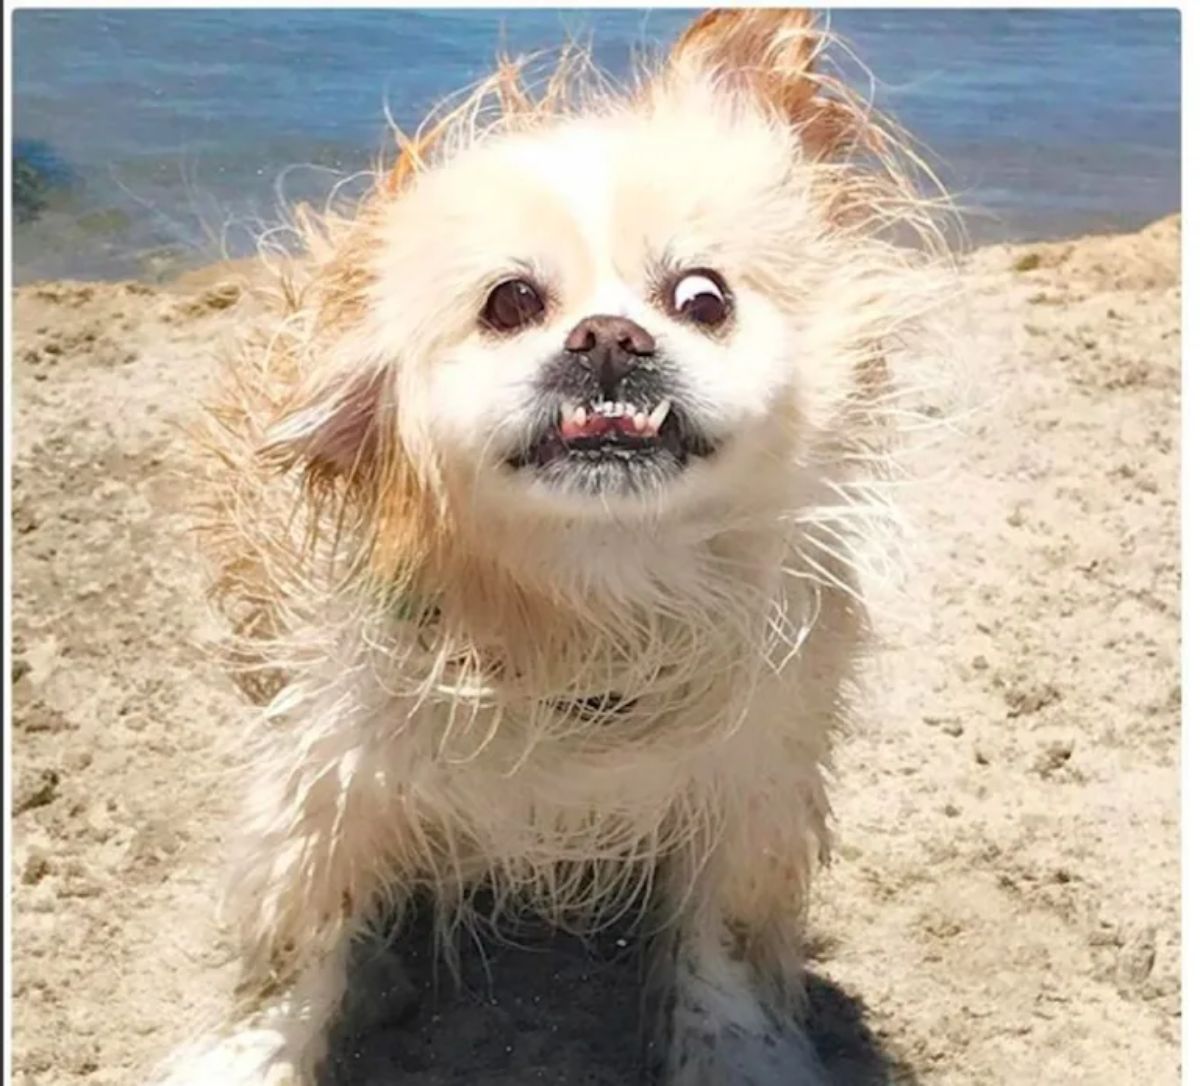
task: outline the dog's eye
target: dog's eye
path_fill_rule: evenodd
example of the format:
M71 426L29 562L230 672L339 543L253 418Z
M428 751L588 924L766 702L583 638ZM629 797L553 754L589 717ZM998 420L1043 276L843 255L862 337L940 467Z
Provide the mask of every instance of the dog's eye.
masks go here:
M538 321L545 313L545 301L535 286L523 279L512 279L500 283L490 292L480 317L486 326L498 332L512 332Z
M709 327L715 327L725 322L729 317L732 307L731 297L728 288L719 274L708 269L688 270L677 278L670 294L670 304L674 314L692 322Z

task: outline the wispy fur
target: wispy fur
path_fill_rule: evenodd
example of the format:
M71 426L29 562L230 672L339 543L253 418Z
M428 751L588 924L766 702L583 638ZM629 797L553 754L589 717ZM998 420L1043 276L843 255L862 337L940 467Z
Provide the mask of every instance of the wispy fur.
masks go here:
M683 908L736 917L743 961L759 964L787 1006L799 999L796 935L812 866L827 848L825 775L832 732L853 713L855 666L869 630L860 578L871 555L889 555L891 450L907 377L891 364L938 295L936 201L922 194L920 162L871 108L816 64L829 35L792 12L706 16L630 93L610 86L580 49L568 49L540 82L514 60L408 137L397 131L398 156L351 215L298 215L305 255L276 262L269 312L232 361L205 428L204 548L216 564L215 596L232 629L228 652L246 689L264 706L250 741L248 808L228 912L242 943L245 991L253 1006L295 983L308 963L344 954L344 936L424 891L437 903L444 930L470 919L469 894L479 886L582 929L624 910L647 910L665 885L655 921L663 927ZM657 493L605 517L572 517L535 505L508 519L485 501L487 444L472 474L453 464L422 417L429 361L464 322L456 298L431 298L394 353L382 348L375 314L390 304L386 271L390 209L457 161L515 138L552 141L575 121L643 128L668 144L698 117L730 138L752 125L763 148L791 147L789 163L737 217L752 285L802 337L798 391L773 410L754 474L732 490ZM615 692L618 704L587 707Z

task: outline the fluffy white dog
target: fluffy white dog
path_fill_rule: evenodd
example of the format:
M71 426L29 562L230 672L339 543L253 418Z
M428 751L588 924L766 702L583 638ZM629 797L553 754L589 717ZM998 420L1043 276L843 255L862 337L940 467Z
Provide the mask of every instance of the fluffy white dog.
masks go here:
M349 944L375 918L423 895L447 929L470 921L474 890L577 927L626 908L644 913L654 946L655 1060L667 1086L810 1086L822 1075L803 1025L802 919L812 870L827 846L825 768L832 733L847 716L867 627L856 556L890 519L878 487L898 380L889 351L932 301L929 249L895 242L898 226L932 231L901 142L820 63L825 37L803 11L712 12L693 23L662 64L624 93L602 86L574 53L536 93L512 64L413 138L353 216L306 221L309 254L281 274L278 314L235 359L208 438L212 469L205 532L246 680L269 703L255 731L231 915L243 954L242 996L226 1029L172 1059L169 1081L197 1086L310 1082L324 1056L326 1028L342 1002Z

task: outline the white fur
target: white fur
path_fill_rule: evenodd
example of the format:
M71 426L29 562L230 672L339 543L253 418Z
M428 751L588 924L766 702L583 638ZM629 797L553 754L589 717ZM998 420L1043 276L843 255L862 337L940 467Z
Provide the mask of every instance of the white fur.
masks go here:
M863 543L886 535L887 507L876 491L894 389L866 372L929 300L919 260L877 239L867 215L838 226L830 209L853 179L838 166L808 161L794 129L696 74L655 83L645 95L498 131L450 130L445 156L331 236L262 355L242 372L242 430L221 437L215 545L260 634L238 650L287 675L253 740L252 784L231 900L251 1001L208 1046L176 1057L169 1086L308 1080L323 1054L323 1027L340 1004L348 942L381 913L428 891L445 926L470 921L469 892L481 883L562 923L596 923L618 910L643 911L660 944L661 1056L669 1086L811 1086L821 1073L802 1026L801 922L811 870L827 848L825 775L832 733L849 719L867 620L858 586ZM507 467L501 454L533 433L537 378L577 321L594 313L626 315L649 331L678 368L697 421L722 443L717 455L647 493L582 496ZM684 324L654 302L655 278L666 267L716 267L736 294L735 320L718 336ZM552 298L544 323L502 338L479 329L478 314L492 284L517 273L544 281ZM261 470L261 446L334 477L330 499L295 518L295 487ZM346 462L344 446L361 418L387 423L378 463ZM611 693L632 699L625 711L597 721L577 709L586 698ZM413 523L427 525L401 548L392 574L378 558Z

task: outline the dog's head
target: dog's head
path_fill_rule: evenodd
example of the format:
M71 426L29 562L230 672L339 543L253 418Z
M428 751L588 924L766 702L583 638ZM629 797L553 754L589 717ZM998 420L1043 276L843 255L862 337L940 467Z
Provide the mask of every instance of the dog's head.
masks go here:
M809 16L792 10L710 13L691 26L661 68L626 96L567 101L554 85L544 97L530 98L507 68L489 85L499 115L480 120L482 95L405 149L391 176L326 262L312 363L299 394L300 404L274 430L271 445L324 476L346 476L369 488L398 487L425 502L500 521L626 521L776 502L799 463L814 464L857 400L874 361L880 327L898 315L883 303L870 219L887 215L868 173L857 166L878 134L859 109L818 71L820 33Z

